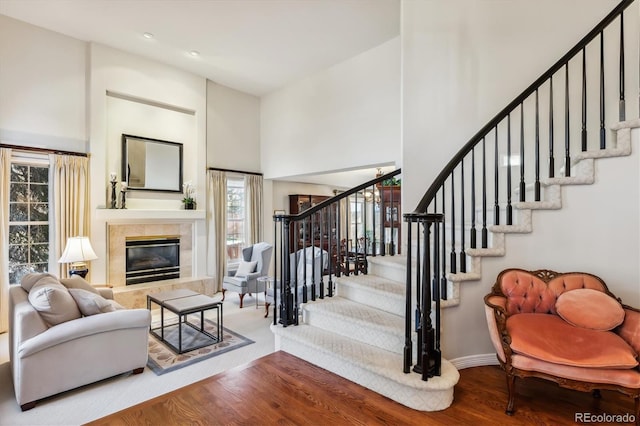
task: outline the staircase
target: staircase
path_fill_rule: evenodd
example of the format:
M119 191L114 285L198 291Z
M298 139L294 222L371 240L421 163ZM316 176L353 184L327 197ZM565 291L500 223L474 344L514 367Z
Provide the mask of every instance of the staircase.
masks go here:
M413 409L424 411L442 410L453 402L453 389L459 378L459 373L451 363L443 359L442 375L427 381L422 381L420 375L403 373L404 326L406 258L402 256L369 257L369 274L344 276L336 278L336 296L301 305L303 321L298 327L270 326L276 337L276 350L283 350L348 379Z
M403 256L368 256L369 269L366 275L334 275L330 269L327 281L318 283L323 290L319 298L298 305L297 294L299 283L284 271L289 271L289 255L276 262L276 275L285 285L280 298L280 308L274 312L272 330L276 337L276 348L288 352L373 390L411 408L428 411L445 409L453 402L453 389L459 378L457 369L440 354L441 309L460 304L460 282L482 280L482 258L505 256L507 235L532 233L534 211L562 209L564 186L595 184L595 164L598 159L631 155L632 129L640 129L640 119L626 120L625 97L635 99L638 95L625 86L625 69L631 69L629 80L638 80L638 64L624 64L625 46L624 11L635 0L624 0L573 48L475 134L448 163L427 190L414 211L404 215ZM339 202L380 181L371 181L323 204L304 217L275 217L275 222L281 224L282 253L292 253L299 248L288 246L290 227L297 233L315 225L311 214L341 223ZM617 75L617 87L605 86L605 73ZM556 151L561 152L561 163L556 168ZM615 61L604 61L611 56L617 56ZM598 78L593 78L594 67Z

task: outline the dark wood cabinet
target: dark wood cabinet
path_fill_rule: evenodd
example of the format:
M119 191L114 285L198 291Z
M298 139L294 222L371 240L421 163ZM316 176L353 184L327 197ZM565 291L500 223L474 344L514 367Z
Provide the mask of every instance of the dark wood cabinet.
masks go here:
M385 254L397 254L401 245L402 218L401 203L401 185L394 185L392 186L379 186L381 209L381 231L383 236L382 241L385 245Z
M290 251L292 252L303 247L307 247L313 245L327 250L328 244L329 236L332 231L331 226L323 221L318 217L314 217L313 220L309 219L306 222L306 230L301 221L298 226L292 226L290 233ZM331 197L322 195L293 194L289 196L289 207L291 215L299 214ZM296 235L298 240L296 245Z

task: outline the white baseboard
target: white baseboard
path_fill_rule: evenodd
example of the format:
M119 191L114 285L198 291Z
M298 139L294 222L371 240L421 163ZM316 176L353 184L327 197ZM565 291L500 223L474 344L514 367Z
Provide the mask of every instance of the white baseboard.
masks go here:
M495 353L491 353L487 354L481 354L462 357L449 360L458 370L473 367L495 365L499 365L497 357Z

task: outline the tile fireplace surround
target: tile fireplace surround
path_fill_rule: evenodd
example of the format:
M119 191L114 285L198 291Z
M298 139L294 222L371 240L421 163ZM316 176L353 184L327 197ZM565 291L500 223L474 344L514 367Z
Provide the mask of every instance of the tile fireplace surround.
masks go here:
M141 308L146 307L146 294L182 288L190 289L200 293L209 294L213 287L213 280L209 278L198 278L192 277L193 263L193 222L162 222L125 224L121 223L107 223L108 255L108 283L113 286L114 298L117 302L128 308ZM125 242L127 237L140 237L163 236L168 235L180 236L180 278L130 285L125 285Z

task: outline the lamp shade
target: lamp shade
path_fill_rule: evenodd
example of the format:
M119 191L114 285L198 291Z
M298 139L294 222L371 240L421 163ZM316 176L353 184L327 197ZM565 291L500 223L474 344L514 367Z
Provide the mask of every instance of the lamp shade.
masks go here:
M98 259L91 245L88 237L82 236L78 236L76 237L70 237L67 241L65 249L61 257L58 261L60 263L68 263L83 262Z

